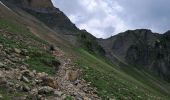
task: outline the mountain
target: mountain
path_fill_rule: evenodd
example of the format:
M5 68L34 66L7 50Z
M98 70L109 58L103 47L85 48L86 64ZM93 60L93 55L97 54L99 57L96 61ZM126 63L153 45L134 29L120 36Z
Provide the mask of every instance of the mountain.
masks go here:
M170 55L169 49L170 51L169 40L170 40L169 36L169 32L168 32L164 34L153 33L151 30L143 29L139 29L135 30L130 30L119 34L108 39L103 40L99 40L100 43L107 52L107 55L113 55L109 58L114 62L114 58L113 60L112 57L116 56L117 58L123 60L121 61L131 65L136 66L141 69L145 69L164 79L168 81L170 81L170 57L169 53Z
M157 76L166 77L167 73L158 74L159 68L167 69L167 66L158 65L156 69L154 66L150 66L150 62L154 61L154 59L158 59L156 63L163 63L169 60L160 60L154 55L159 55L159 49L162 54L163 49L166 51L164 55L168 57L169 39L170 36L168 32L162 35L155 33L153 33L149 30L144 29L127 31L107 39L98 39L85 30L78 29L68 18L64 13L57 8L55 8L50 0L0 0L0 76L0 99L5 100L12 100L10 99L19 100L36 100L40 99L55 100L98 100L115 100L141 100L145 99L156 100L169 100L170 90L170 84L166 81L164 79L168 80L168 78L161 78ZM152 58L150 55L150 50L153 51L154 56ZM159 47L165 45L165 47Z

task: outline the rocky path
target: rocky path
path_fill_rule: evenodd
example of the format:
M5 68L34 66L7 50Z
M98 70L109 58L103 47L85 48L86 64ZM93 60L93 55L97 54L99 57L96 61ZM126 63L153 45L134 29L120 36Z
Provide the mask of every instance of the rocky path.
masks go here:
M27 52L26 50L22 50L15 48L11 49L7 49L3 47L0 43L0 90L1 92L1 89L6 89L5 91L9 92L9 94L14 94L18 93L21 94L22 92L22 96L18 96L18 97L10 95L12 99L10 100L98 100L102 99L98 97L94 88L90 87L90 84L80 77L81 75L81 70L80 70L72 63L71 59L67 58L63 52L58 49L55 49L52 54L59 60L61 64L56 73L56 75L52 76L44 72L38 72L34 70L30 70L28 65L23 61L30 58L21 54L23 52ZM5 98L0 94L0 100L2 99L3 100ZM14 67L9 67L9 66L13 66ZM19 63L16 62L19 61Z
M60 87L59 87L61 91L67 95L71 96L73 100L98 100L102 99L98 97L96 93L97 93L95 88L90 87L90 84L83 79L82 80L80 76L81 74L81 70L78 69L74 64L75 63L72 63L71 59L66 57L64 53L58 49L55 49L57 50L53 52L53 56L54 55L60 60L61 64L61 65L58 70L56 75L56 79Z

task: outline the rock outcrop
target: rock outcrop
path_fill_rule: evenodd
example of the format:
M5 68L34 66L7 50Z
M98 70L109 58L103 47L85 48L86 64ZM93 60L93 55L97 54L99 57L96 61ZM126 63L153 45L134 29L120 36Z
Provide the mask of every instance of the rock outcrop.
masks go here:
M170 49L169 40L170 40L169 36L169 32L165 32L167 33L161 35L161 34L151 32L151 30L143 29L139 29L137 30L130 30L119 34L108 39L103 40L99 40L99 42L107 52L107 55L114 63L115 61L114 57L115 58L130 65L136 66L139 68L148 70L153 73L161 77L162 78L167 80L170 81L170 59L169 61L170 57Z

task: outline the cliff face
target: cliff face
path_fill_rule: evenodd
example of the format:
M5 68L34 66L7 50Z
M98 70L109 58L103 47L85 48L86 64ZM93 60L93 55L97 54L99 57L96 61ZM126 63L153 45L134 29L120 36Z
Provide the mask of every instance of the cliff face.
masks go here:
M20 7L25 8L32 9L33 10L46 12L49 11L54 10L54 7L51 1L52 0L4 0L6 1L16 5Z
M115 62L114 59L115 56L122 61L130 65L137 66L142 69L144 68L145 69L161 77L162 78L167 80L170 81L170 44L169 46L170 40L170 32L168 32L162 35L155 33L151 32L150 30L140 29L141 30L128 31L124 32L105 40L100 40L100 43L102 46L107 52L107 54L112 61Z
M52 0L24 0L22 1L26 4L25 5L32 7L30 8L40 9L38 8L43 9L53 9L54 7L51 1Z

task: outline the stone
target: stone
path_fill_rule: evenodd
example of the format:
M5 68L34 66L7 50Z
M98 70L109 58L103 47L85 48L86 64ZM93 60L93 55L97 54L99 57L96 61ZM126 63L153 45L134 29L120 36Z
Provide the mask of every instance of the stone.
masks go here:
M27 85L24 85L23 87L23 91L28 92L31 90Z
M21 51L23 55L27 55L28 54L28 50L26 49L22 49L22 51Z
M3 78L4 76L4 74L1 70L0 72L0 78Z
M37 78L43 78L48 76L48 74L44 72L40 73L38 73L37 76Z
M38 89L38 93L41 94L53 94L54 93L54 89L48 86L43 86L45 87L41 87Z
M36 88L32 89L29 93L29 99L32 100L38 100L36 99L38 95L38 90L39 89Z
M30 78L34 77L33 71L32 73L29 69L28 71L26 67L25 66L25 70L21 71L21 73L22 75L27 77Z
M5 78L1 77L0 78L0 85L2 85L7 84L7 80Z
M3 67L7 66L1 62L0 63L0 68Z
M59 91L55 90L57 91L54 91L54 95L59 96L57 97L61 97L63 94L63 92Z
M68 70L66 73L66 80L72 81L76 81L78 77L78 71Z
M93 100L87 97L83 97L83 100Z
M51 87L55 89L59 88L58 82L55 80L49 77L46 77L42 78L42 83L43 85Z
M28 56L26 56L26 60L30 59L30 57Z
M22 80L27 83L29 83L30 82L28 78L24 76L22 76Z
M2 51L3 47L4 46L0 44L0 53Z
M1 93L0 95L0 99L3 99L3 97Z
M21 50L17 48L14 48L14 52L18 54L22 53L21 52Z

